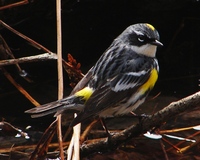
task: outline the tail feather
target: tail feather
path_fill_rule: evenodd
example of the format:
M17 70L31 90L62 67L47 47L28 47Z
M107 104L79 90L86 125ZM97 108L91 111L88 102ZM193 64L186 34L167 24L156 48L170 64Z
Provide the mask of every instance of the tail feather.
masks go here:
M76 110L80 111L83 107L83 104L77 104L74 103L75 97L72 96L59 100L42 105L38 107L33 108L26 111L24 112L27 113L31 114L31 117L34 118L42 117L50 114L54 114L56 116L60 114L65 110L67 109ZM76 102L77 103L77 99Z

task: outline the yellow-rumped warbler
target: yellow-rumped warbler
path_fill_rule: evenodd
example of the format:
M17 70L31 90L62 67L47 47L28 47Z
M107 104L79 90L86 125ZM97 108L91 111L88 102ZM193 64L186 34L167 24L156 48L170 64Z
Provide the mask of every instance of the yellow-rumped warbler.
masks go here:
M69 96L60 100L43 105L26 111L26 113L31 113L33 118L47 115L52 113L56 113L55 115L61 114L64 110L71 109L80 111L77 117L73 120L71 125L73 126L91 117L99 116L102 117L109 117L127 114L132 111L133 111L142 104L157 80L158 76L159 68L157 60L155 57L157 46L162 46L162 44L159 40L159 35L156 29L152 25L145 23L131 25L116 38L95 64L78 84Z

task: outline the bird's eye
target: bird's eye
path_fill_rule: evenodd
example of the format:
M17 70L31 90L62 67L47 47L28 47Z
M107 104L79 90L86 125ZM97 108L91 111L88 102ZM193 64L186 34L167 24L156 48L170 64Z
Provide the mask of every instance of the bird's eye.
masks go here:
M145 41L145 37L143 36L139 36L138 39L139 42L144 42Z

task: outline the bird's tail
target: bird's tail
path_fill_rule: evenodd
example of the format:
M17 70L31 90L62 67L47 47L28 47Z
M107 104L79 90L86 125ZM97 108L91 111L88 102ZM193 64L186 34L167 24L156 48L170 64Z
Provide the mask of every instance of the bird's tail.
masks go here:
M34 118L42 117L50 114L54 114L54 116L56 116L60 114L65 110L69 109L78 111L82 110L84 104L80 100L80 98L78 101L77 97L73 96L71 96L63 99L52 102L42 105L38 107L33 108L26 111L24 112L31 114L31 117Z

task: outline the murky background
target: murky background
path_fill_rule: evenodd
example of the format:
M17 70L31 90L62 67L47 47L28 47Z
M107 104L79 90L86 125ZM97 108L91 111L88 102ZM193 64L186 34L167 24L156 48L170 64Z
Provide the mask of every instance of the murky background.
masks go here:
M157 57L160 65L160 72L159 79L154 89L151 93L151 98L160 93L160 96L149 104L146 102L144 109L140 109L139 112L151 114L157 109L162 108L173 101L199 91L200 65L200 2L193 0L171 1L133 1L129 0L125 1L116 1L92 0L82 1L62 0L63 59L66 59L69 52L77 61L81 63L82 72L85 73L96 61L113 40L117 36L129 25L141 22L147 22L153 25L160 33L161 41L165 46L158 49ZM41 0L39 1L34 1L26 5L0 11L0 19L17 30L41 44L53 52L56 52L56 36L55 1ZM36 137L40 137L42 133L54 119L52 116L36 119L31 119L29 115L24 114L24 111L34 107L5 77L1 71L0 74L0 118L25 131L27 126L33 126L28 131ZM57 68L55 60L37 62L20 64L21 68L25 70L33 83L29 83L20 77L14 65L4 67L20 85L34 98L41 104L53 101L57 99ZM8 30L0 26L0 33L9 46L16 58L44 53L44 52L35 48L24 40ZM71 90L68 77L64 72L64 77L65 97L69 94ZM120 127L118 126L122 120L119 119L116 127L111 122L111 128L119 128L123 128L124 124ZM0 137L5 137L5 133L0 132ZM17 143L27 141L23 139ZM187 126L191 124L184 124ZM36 133L35 131L41 131Z

